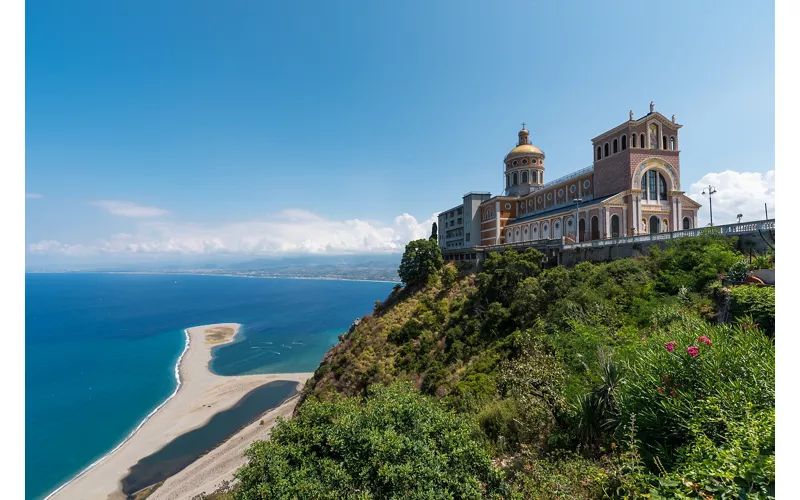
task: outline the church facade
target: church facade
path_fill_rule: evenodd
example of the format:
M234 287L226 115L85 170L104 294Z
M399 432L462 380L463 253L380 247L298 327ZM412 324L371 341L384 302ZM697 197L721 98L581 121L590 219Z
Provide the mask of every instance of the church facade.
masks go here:
M545 153L531 143L529 131L524 127L519 131L517 144L503 159L505 189L503 195L495 196L481 193L481 203L475 203L474 193L470 193L460 207L461 211L467 210L475 233L479 221L480 235L470 234L468 241L455 239L448 242L448 232L440 230L439 244L442 249L480 247L544 240L560 240L570 243L697 228L697 215L701 205L686 196L681 189L680 170L679 129L683 126L655 111L651 101L649 114L635 120L631 111L629 120L591 139L593 164L550 182L545 182ZM439 228L448 223L447 212L439 215ZM449 234L464 234L457 231Z

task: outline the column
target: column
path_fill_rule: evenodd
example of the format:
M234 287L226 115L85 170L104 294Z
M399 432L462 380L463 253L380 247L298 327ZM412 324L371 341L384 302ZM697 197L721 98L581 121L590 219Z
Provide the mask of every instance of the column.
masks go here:
M677 211L677 216L678 224L680 224L675 227L683 230L683 226L682 205L682 201L680 197L678 197L676 201Z
M500 224L500 214L501 216L500 207L500 202L496 200L495 206L496 228L496 240L495 244L500 244L501 231Z
M621 223L621 236L628 236L627 225L627 206L623 207L623 215Z
M610 217L610 213L608 208L604 208L603 210L605 215L604 215L606 223L605 225L606 229L606 236L607 238L611 236L611 228Z

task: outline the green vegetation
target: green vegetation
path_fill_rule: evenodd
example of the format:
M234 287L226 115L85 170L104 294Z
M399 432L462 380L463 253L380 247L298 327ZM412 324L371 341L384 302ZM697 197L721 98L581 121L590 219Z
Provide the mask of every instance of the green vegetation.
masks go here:
M409 286L422 285L443 266L443 259L437 242L432 239L425 240L423 239L412 241L407 245L402 258L399 269L398 274L403 282Z
M492 498L502 492L501 476L491 465L489 455L476 437L477 430L468 418L446 410L434 401L422 396L410 384L397 383L387 387L373 386L364 399L343 398L333 402L307 402L292 420L282 421L274 428L270 441L256 443L246 452L250 462L236 473L241 485L236 497L243 499L282 499L401 498L405 499L452 498Z
M725 291L721 282L743 258L727 239L712 234L674 241L642 258L544 269L544 255L534 250L491 253L478 274L462 274L451 264L442 266L419 241L408 244L400 274L409 286L397 289L333 347L307 385L295 419L278 425L270 443L256 443L248 453L250 464L240 471L237 498L605 498L769 498L774 496L774 288L745 285L730 288L733 324L717 324L715 304Z

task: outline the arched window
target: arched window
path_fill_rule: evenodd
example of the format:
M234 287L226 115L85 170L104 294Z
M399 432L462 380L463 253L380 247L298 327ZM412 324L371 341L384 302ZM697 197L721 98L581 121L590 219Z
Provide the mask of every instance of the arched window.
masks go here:
M667 150L668 148L667 140L667 136L665 134L662 138L663 145L662 149Z
M645 148L645 144L646 144L645 140L645 136L644 134L640 134L640 143L639 147L641 148Z
M641 183L641 188L643 191L643 200L647 200L656 201L654 200L664 201L668 201L667 192L667 184L663 175L654 170L649 170L643 175Z
M622 150L626 150L627 148L627 135L623 135L621 141L621 148Z
M648 189L647 182L648 174L647 172L642 176L641 185L640 184L642 191L643 189L643 194L642 199L644 200L648 200Z
M601 148L599 145L597 148L596 155L596 159L599 160L601 159Z
M658 176L659 198L661 201L665 201L668 199L667 194L666 182L663 176L659 172Z
M525 170L522 174L522 182L523 184L527 184L528 182L528 172L526 171Z
M673 136L671 137L670 138L670 150L674 150L676 149L675 144L675 137Z
M654 215L650 217L649 222L649 233L651 234L655 234L659 232L659 218Z
M511 183L510 178L510 174L506 174L506 183L507 187L510 187Z
M597 240L600 238L599 233L599 221L597 216L593 216L591 219L591 239L593 240Z
M632 149L637 147L637 136L636 134L632 134L631 139L632 143L631 144Z
M584 241L587 239L586 228L586 222L585 218L581 217L579 220L578 224L579 230L578 230L580 237L580 241Z
M615 138L613 141L613 153L615 153L615 155L618 151L618 140Z
M519 173L515 172L513 174L513 185L518 185L518 174Z
M490 208L485 211L485 215L484 220L488 220L492 218L493 216L493 212Z
M683 220L683 229L686 230L691 229L691 221L689 217L684 217Z
M607 157L609 154L609 145L610 144L606 143L604 145L604 157Z
M613 214L611 218L611 236L614 237L619 237L620 235L620 226L619 217L617 214Z
M669 232L669 223L667 218L663 218L661 224L661 232Z

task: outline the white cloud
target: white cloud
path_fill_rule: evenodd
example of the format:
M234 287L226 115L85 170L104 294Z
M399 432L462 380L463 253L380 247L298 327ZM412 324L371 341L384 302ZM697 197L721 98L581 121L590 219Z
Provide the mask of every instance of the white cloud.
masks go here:
M112 200L100 200L90 203L93 205L102 208L111 214L129 217L153 217L168 214L167 210L155 207L143 206L128 202Z
M428 237L435 215L420 223L410 214L399 215L391 224L386 225L355 219L338 221L326 219L312 212L292 209L283 211L264 220L243 221L216 226L160 221L141 222L136 234L120 233L90 245L73 245L51 240L42 241L28 245L29 252L36 254L84 255L89 254L236 254L259 255L305 254L400 253L408 241Z
M713 218L715 225L733 223L737 221L737 214L742 214L742 221L761 220L765 218L764 206L766 202L770 218L775 218L775 171L771 170L765 173L755 172L740 172L728 170L720 173L708 173L697 182L693 183L687 195L703 205L699 214L700 223L703 227L709 223L709 199L707 194L703 196L702 191L710 185L716 188L717 192L712 197Z
M26 199L40 199L44 197L42 194L36 193L26 193Z

